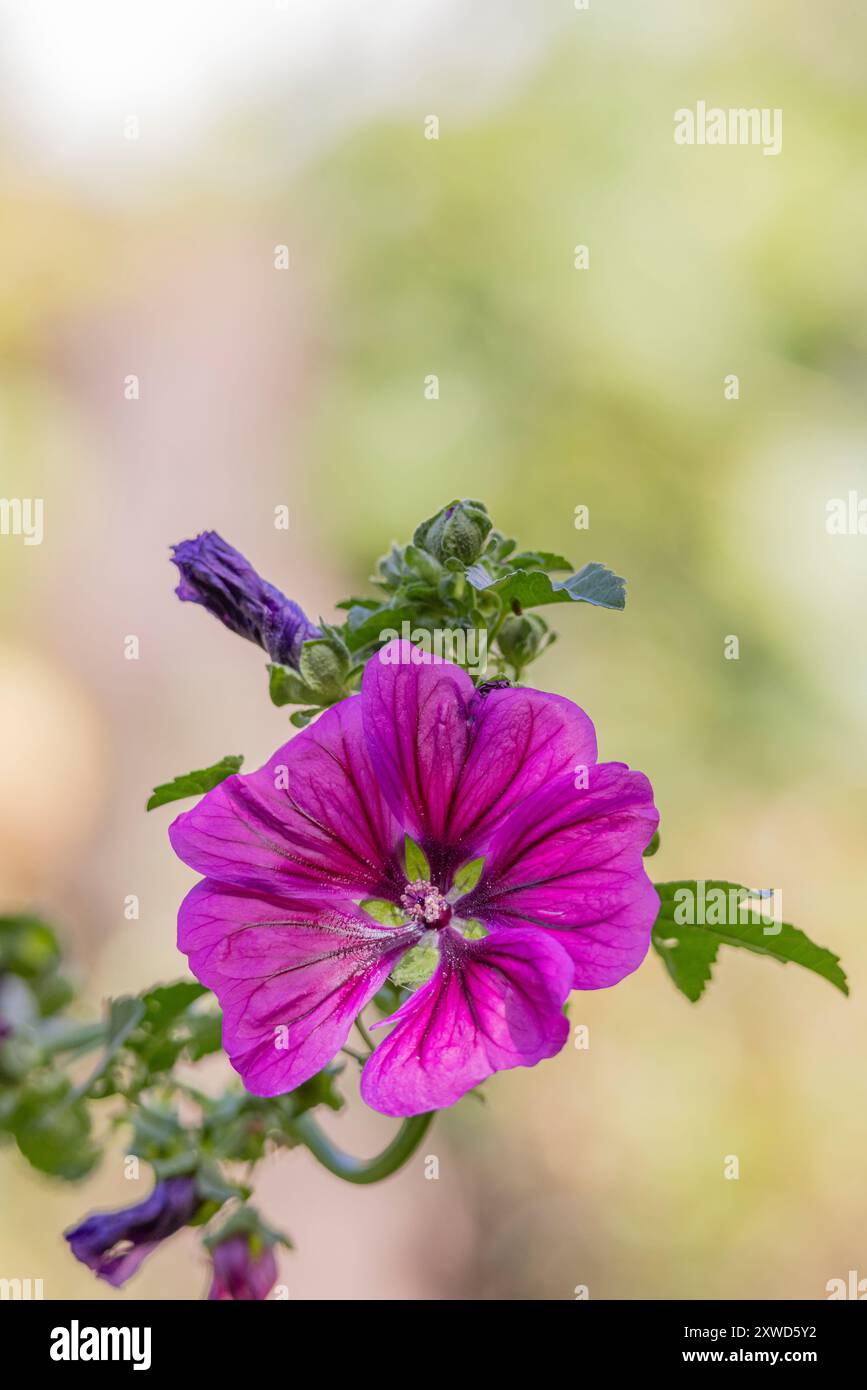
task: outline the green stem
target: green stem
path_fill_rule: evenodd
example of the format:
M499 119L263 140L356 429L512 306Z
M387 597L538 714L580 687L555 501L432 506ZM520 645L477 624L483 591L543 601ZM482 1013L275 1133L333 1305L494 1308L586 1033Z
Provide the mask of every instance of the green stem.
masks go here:
M369 1053L373 1053L374 1049L374 1044L364 1024L360 1015L355 1019L355 1025L359 1033L367 1048Z
M47 1055L53 1055L61 1052L87 1050L100 1044L105 1040L106 1028L104 1021L95 1023L65 1024L58 1029L51 1031L49 1035L40 1039L40 1045Z
M395 1137L383 1151L371 1159L359 1159L346 1154L334 1145L320 1128L311 1111L307 1111L291 1124L292 1131L307 1147L316 1159L331 1172L345 1181L358 1184L368 1184L380 1181L390 1176L406 1163L419 1146L431 1123L436 1111L404 1119Z

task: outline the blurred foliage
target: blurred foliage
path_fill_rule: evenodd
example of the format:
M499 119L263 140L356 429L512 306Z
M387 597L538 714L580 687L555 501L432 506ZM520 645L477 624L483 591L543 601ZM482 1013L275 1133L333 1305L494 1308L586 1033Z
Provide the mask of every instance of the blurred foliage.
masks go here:
M293 201L313 225L327 267L328 388L309 436L316 458L316 486L335 548L352 556L360 576L384 525L400 535L406 518L450 491L483 494L502 526L532 542L552 539L578 565L601 558L630 579L632 612L625 627L603 632L585 613L572 617L568 635L605 661L620 642L644 680L648 718L662 718L674 697L686 758L706 759L720 741L736 744L721 773L791 775L791 742L819 764L824 752L815 731L831 699L801 638L790 590L800 586L787 533L814 419L846 441L860 404L867 275L858 249L867 230L867 209L855 194L850 168L867 133L864 93L784 48L773 55L734 44L700 66L676 47L648 44L636 81L635 54L565 39L533 78L490 112L466 120L441 114L439 141L425 141L421 119L390 120L357 132L304 180ZM757 148L683 149L672 143L672 113L697 88L727 92L730 103L754 104L756 91L786 110L783 154L767 159ZM734 632L749 638L750 679L734 681L719 655L724 635ZM724 400L723 379L732 370L740 376L741 400ZM575 533L572 514L579 503L590 508L590 530ZM590 270L573 268L575 244L590 246ZM819 538L828 483L817 499L813 525ZM426 397L425 380L439 377L439 399Z

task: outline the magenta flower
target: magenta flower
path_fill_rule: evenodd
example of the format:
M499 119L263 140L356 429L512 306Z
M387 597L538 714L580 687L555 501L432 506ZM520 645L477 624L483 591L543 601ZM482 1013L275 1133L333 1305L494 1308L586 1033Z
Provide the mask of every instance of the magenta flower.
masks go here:
M157 1246L190 1222L202 1205L193 1176L179 1176L159 1182L145 1200L131 1207L109 1212L94 1213L65 1234L75 1257L114 1287L119 1287L129 1279Z
M207 877L190 892L179 910L179 944L200 982L215 990L224 1012L224 1046L250 1092L266 1096L291 1091L329 1062L344 1043L355 1018L396 967L434 970L387 1023L395 1026L363 1067L362 1094L371 1106L390 1115L413 1115L449 1105L495 1071L537 1063L561 1050L569 1030L562 1006L571 990L611 986L638 967L646 953L659 902L641 859L658 821L648 778L619 763L597 764L595 732L587 714L566 698L522 688L476 690L468 674L404 642L392 642L367 663L361 693L334 706L251 775L233 775L172 824L169 835L178 856ZM405 832L423 848L432 880L408 882L404 867ZM403 919L385 927L361 906L369 898L388 899ZM485 858L477 885L462 893L454 880L463 865Z
M209 1300L226 1301L250 1301L265 1300L277 1279L277 1264L272 1246L259 1244L258 1250L246 1232L230 1236L215 1246L212 1252L213 1280L208 1296Z

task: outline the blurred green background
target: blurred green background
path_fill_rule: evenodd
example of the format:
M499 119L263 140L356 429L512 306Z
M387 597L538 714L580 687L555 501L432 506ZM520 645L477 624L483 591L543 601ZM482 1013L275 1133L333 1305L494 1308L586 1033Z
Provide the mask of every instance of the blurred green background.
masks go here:
M867 1270L864 861L867 539L826 533L826 502L866 488L865 15L846 0L637 4L501 3L191 3L180 16L161 0L150 8L99 3L0 5L2 228L0 439L3 495L45 498L45 543L0 537L0 716L5 734L0 803L0 909L38 906L67 932L89 1003L180 974L173 914L193 876L172 857L165 832L171 809L143 814L153 784L236 751L257 766L287 734L286 714L269 706L261 656L173 597L169 543L216 528L314 615L364 585L376 556L452 496L483 497L497 525L522 543L608 564L629 581L626 613L551 610L562 639L530 677L577 700L596 721L602 754L646 770L655 786L663 836L655 877L722 877L781 889L786 917L841 955L854 991L847 1002L819 978L723 948L712 987L696 1007L676 994L656 958L615 990L574 996L571 1019L590 1026L591 1047L492 1081L484 1108L469 1099L439 1122L425 1150L441 1159L437 1182L415 1165L382 1189L350 1190L298 1153L271 1160L262 1173L261 1205L297 1239L281 1270L293 1298L571 1298L580 1284L595 1298L821 1298L829 1279ZM0 1154L0 1275L44 1278L46 1297L199 1297L206 1271L190 1235L161 1250L123 1295L109 1292L68 1256L58 1233L84 1210L138 1199L117 1155L81 1188L57 1188ZM674 145L673 112L696 103L783 108L783 152ZM345 1144L372 1151L390 1125L357 1107L334 1124ZM123 899L140 895L141 920L124 921ZM124 660L126 635L140 637L141 660ZM573 268L575 245L590 247L590 269ZM290 507L289 533L272 525L279 504ZM289 247L289 271L274 270L275 246ZM740 1180L722 1176L728 1154L740 1157ZM724 399L727 374L739 375L740 399ZM577 505L590 507L590 530L574 529ZM124 399L127 375L139 376L140 399ZM739 661L722 655L729 634L740 638ZM139 112L140 138L125 139L125 121Z

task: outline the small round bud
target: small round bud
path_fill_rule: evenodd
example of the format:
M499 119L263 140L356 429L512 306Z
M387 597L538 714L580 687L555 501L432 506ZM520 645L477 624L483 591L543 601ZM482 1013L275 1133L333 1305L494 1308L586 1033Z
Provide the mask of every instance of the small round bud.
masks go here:
M506 618L497 636L497 641L500 651L509 663L519 669L528 664L537 656L544 645L548 636L548 626L539 615L532 613L525 613L519 616L511 615Z

